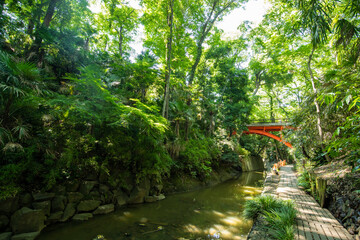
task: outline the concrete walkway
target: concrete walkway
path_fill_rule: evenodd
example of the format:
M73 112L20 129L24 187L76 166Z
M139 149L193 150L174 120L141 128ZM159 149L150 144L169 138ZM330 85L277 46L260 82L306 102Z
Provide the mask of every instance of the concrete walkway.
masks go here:
M297 179L294 172L292 170L293 165L288 165L281 168L280 173L280 181L277 190L277 195L282 199L291 199L295 201L298 214L295 230L295 239L304 240L312 240L310 239L319 240L335 240L342 239L351 240L355 239L333 216L327 209L321 208L314 198L310 196L298 188L297 183Z

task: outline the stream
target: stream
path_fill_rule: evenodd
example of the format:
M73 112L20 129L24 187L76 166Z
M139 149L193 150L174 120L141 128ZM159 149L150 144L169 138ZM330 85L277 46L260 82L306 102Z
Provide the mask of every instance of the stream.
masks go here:
M166 197L166 199L158 202L135 205L131 205L106 215L98 215L88 221L82 222L73 221L66 223L52 225L43 230L38 239L41 240L91 240L95 239L118 240L170 240L174 239L183 240L192 239L196 240L209 239L219 239L236 240L245 239L252 226L252 221L245 220L242 216L242 212L245 201L261 193L264 177L262 172L247 172L240 175L238 179L232 180L210 187L190 192L171 195Z

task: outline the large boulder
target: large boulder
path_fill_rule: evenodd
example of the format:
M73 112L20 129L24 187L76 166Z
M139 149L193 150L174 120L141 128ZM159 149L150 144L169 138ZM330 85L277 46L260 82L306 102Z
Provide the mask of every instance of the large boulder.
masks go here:
M47 224L52 224L57 222L61 220L59 219L61 219L63 215L63 211L57 211L59 212L55 212L51 214L47 220Z
M129 198L123 191L119 190L114 190L113 194L114 196L114 203L118 204L117 205L117 206L121 206L125 205L128 202Z
M0 214L1 212L6 213L11 213L17 210L18 210L19 206L19 198L17 195L16 197L12 197L2 200L0 200Z
M134 204L143 203L146 196L148 196L150 191L150 180L146 178L146 179L139 183L139 185L134 187L131 192L130 195L128 202L130 204Z
M165 199L165 195L163 194L158 194L160 195L146 196L145 198L145 202L149 203L159 201Z
M34 209L38 210L42 210L44 213L44 215L49 216L50 214L51 207L51 203L49 199L48 201L38 202L34 202L32 205Z
M100 184L99 187L99 193L101 193L101 201L104 203L112 203L113 195L108 186L103 184Z
M148 203L156 202L157 200L155 196L146 196L145 198L145 202Z
M1 233L0 236L0 240L10 240L12 235L12 232L3 232L5 233Z
M33 232L29 233L26 233L15 235L10 239L12 240L33 240L41 233L39 232Z
M93 217L94 216L90 213L80 213L82 214L77 214L71 219L78 221L83 221L88 220L88 219Z
M55 197L55 193L44 193L41 192L37 193L33 193L32 195L34 199L34 201L44 201L53 199Z
M160 194L156 196L155 197L157 201L164 200L166 198L164 194Z
M45 226L44 224L45 218L45 216L42 210L32 210L26 207L24 207L14 213L11 217L10 225L11 227L13 232L17 234L20 233L38 232L42 230Z
M78 192L68 192L68 202L71 203L76 203L80 202L80 200L84 198L84 195L82 193Z
M90 192L88 196L90 198L93 200L96 200L101 201L101 195L99 191L95 190L94 190Z
M62 195L61 195L54 197L54 199L52 200L51 209L52 207L52 212L54 212L63 211L65 208L67 202L67 198L64 196Z
M95 215L102 214L106 214L110 213L114 211L114 204L106 204L108 205L103 205L98 207L93 213Z
M83 200L85 201L81 201L77 207L78 212L87 212L95 210L101 203L101 201L95 200Z
M80 186L80 192L85 195L88 195L90 192L98 183L97 181L84 181Z
M130 196L128 202L130 204L136 204L143 203L146 196L148 196L149 191L147 189L136 186L138 187L134 187L134 188L130 194Z
M73 215L74 217L75 211L76 213L75 203L68 203L66 207L63 214L62 218L59 220L62 222L68 221Z

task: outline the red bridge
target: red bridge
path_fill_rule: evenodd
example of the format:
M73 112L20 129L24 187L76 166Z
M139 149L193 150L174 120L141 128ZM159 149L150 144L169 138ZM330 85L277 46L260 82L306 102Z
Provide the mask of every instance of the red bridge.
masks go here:
M290 143L283 140L282 139L281 135L280 133L280 137L269 132L277 131L281 131L280 132L285 129L296 129L293 127L291 127L289 123L283 122L278 122L276 123L256 123L247 125L248 131L244 131L243 133L248 134L256 134L266 136L274 139L282 143L291 148L293 148L293 147Z

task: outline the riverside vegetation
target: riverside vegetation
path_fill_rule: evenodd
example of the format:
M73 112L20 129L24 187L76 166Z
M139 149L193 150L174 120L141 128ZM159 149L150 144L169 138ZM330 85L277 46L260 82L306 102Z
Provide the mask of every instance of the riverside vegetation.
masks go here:
M100 0L101 11L96 13L90 10L90 0L7 0L0 3L0 196L5 202L22 194L52 191L55 187L91 179L104 180L110 188L121 190L130 198L129 192L150 181L151 191L158 194L167 179L187 177L205 181L218 169L226 168L239 170L250 157L266 158L273 162L286 159L308 169L340 163L348 168L346 181L355 181L360 171L360 96L359 58L360 54L360 9L358 0L299 0L293 1L269 0L271 6L258 26L248 22L240 23L236 37L227 38L217 24L235 9L245 6L247 0L160 0L140 0L138 8L128 2L116 0ZM261 136L242 135L247 123L263 120L287 119L295 128L282 132L282 137L295 147L292 151L280 143ZM141 28L144 34L142 53L136 54L133 49L135 37ZM359 222L359 208L348 205L344 210L353 209L344 221ZM8 227L10 215L7 211L0 211L1 231ZM352 182L349 194L355 199L359 199L359 185Z
M264 194L254 198L253 200L249 200L246 202L245 207L243 214L245 218L254 220L257 219L261 229L264 230L269 238L274 239L290 240L294 239L294 231L293 226L295 222L296 214L296 210L292 201L288 200L282 200L272 196Z

